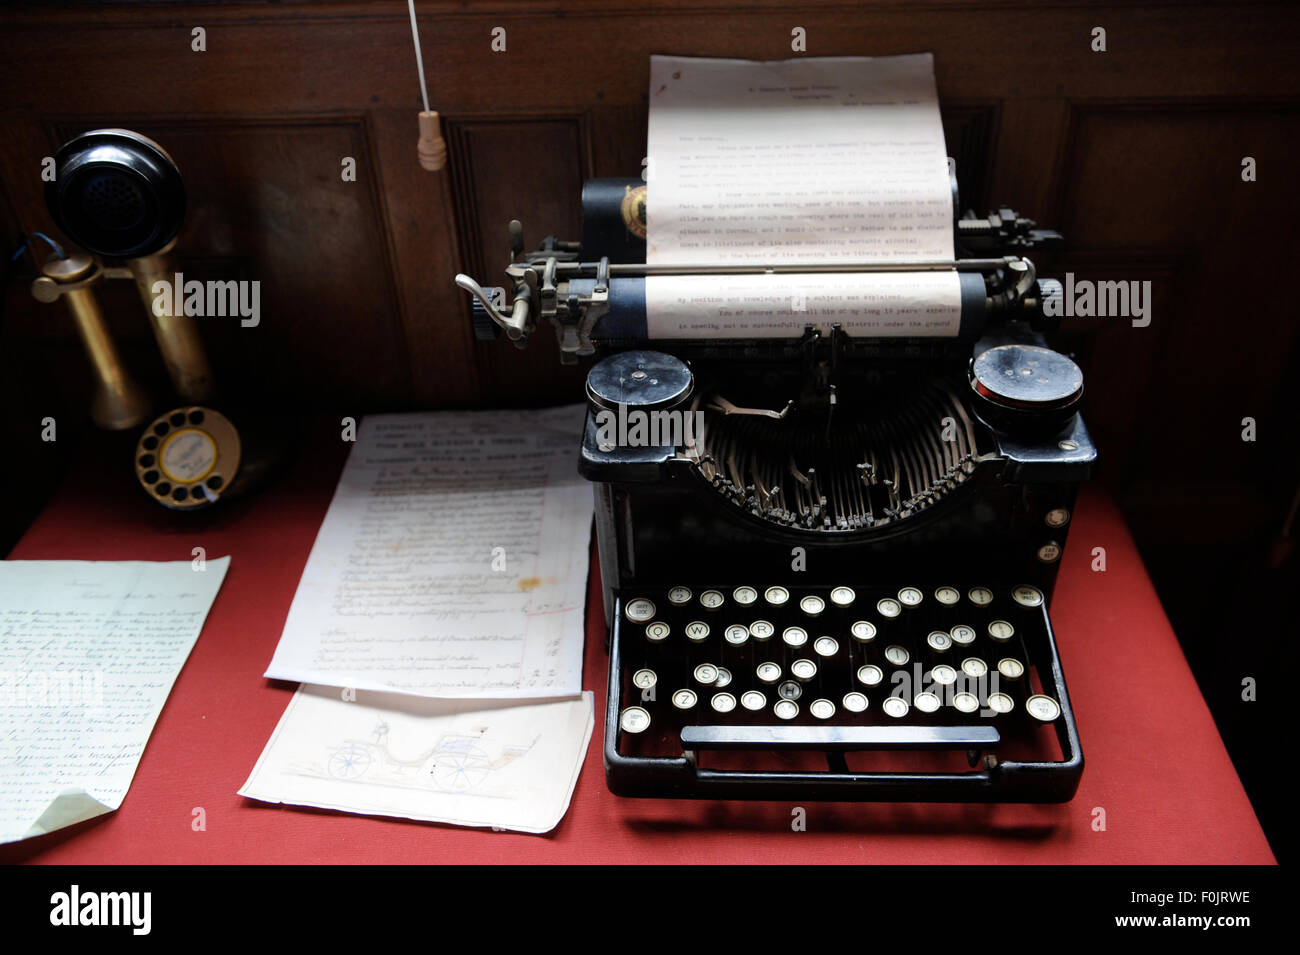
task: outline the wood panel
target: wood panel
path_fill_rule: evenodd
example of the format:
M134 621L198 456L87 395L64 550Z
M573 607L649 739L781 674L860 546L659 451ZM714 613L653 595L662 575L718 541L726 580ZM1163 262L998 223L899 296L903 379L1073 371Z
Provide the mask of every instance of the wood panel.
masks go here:
M324 381L337 402L401 406L411 399L411 370L407 365L401 310L395 288L391 241L383 214L381 178L365 116L305 117L272 115L249 121L129 119L129 127L162 142L185 173L188 198L186 221L177 243L177 263L187 278L259 280L262 312L256 327L244 327L238 320L207 317L199 321L219 366L227 366L233 390L242 376L275 382L289 395L315 395ZM62 142L94 124L81 118L54 122L50 144ZM357 180L343 181L343 159L356 161ZM144 316L115 308L114 315L140 320L132 324L145 332ZM114 290L129 300L131 288Z
M1287 169L1297 143L1300 102L1243 103L1218 101L1072 104L1053 218L1072 242L1061 266L1085 277L1152 281L1156 298L1150 326L1141 329L1119 320L1076 320L1070 327L1078 333L1090 327L1106 340L1093 358L1104 387L1097 390L1114 429L1108 444L1123 483L1165 480L1185 467L1186 432L1195 429L1196 480L1216 482L1276 471L1295 431L1275 414L1278 387L1300 339L1291 311L1279 298L1287 263L1300 256L1300 235L1281 225L1282 210L1299 211L1297 185ZM1271 434L1254 443L1241 441L1242 418L1255 416ZM1243 182L1241 161L1247 155L1258 161L1259 181Z

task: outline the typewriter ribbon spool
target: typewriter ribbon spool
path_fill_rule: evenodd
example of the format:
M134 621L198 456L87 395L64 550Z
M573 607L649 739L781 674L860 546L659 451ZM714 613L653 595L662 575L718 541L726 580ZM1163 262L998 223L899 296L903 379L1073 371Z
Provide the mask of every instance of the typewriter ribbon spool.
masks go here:
M678 406L691 396L694 381L689 366L679 358L656 351L634 350L613 355L597 363L588 373L586 386L589 400L604 409L618 411L620 407L663 410Z

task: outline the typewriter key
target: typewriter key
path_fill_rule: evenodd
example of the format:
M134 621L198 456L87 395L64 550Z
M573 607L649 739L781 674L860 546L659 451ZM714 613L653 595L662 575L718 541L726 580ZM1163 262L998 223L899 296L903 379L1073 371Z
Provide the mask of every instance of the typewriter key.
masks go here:
M906 716L910 708L907 702L901 698L896 696L890 696L883 701L882 708L887 715L896 719Z
M863 684L867 686L874 686L878 685L882 682L884 675L880 667L873 665L864 665L857 670L857 679Z
M1010 696L1004 693L999 692L988 695L988 707L998 714L1005 714L1011 712L1014 707L1014 701Z
M789 592L786 588L779 586L774 586L766 589L764 595L765 599L769 605L778 607L783 605L788 602L790 596Z
M956 625L950 632L953 643L963 646L968 646L975 642L976 636L976 632L972 627L965 625Z
M808 639L808 635L806 631L801 628L792 626L783 631L783 642L788 646L792 648L798 648L804 646Z
M1047 526L1055 528L1063 526L1070 520L1070 513L1067 509L1061 508L1056 508L1047 512L1044 519Z
M648 622L655 616L656 610L654 603L645 598L636 598L626 603L625 610L626 617L633 622L640 623Z
M930 678L933 682L942 686L948 686L952 685L956 682L957 676L956 670L952 667L946 664L939 664L930 670Z
M793 700L787 699L781 699L774 704L774 712L777 717L784 720L789 720L793 719L798 715L799 709L798 705Z
M890 645L885 649L884 654L886 660L896 667L901 667L906 665L910 661L910 656L906 648L899 645Z
M720 693L714 694L711 700L711 706L714 711L720 713L728 713L734 710L737 702L735 698L731 693Z
M692 592L689 588L682 586L675 586L668 591L668 598L671 604L675 606L683 606L690 602L692 596Z
M1037 559L1043 563L1054 563L1060 558L1062 550L1059 544L1052 542L1048 542L1037 549L1036 553Z
M695 681L703 685L710 686L715 684L718 678L718 669L715 665L707 663L702 663L695 668L693 674Z
M764 641L770 639L773 635L775 631L773 624L765 620L757 620L749 626L749 633L755 640Z
M720 689L730 685L732 681L732 675L729 670L724 667L717 667L717 677L714 682L714 686Z
M1005 642L1011 639L1015 632L1014 628L1009 622L1002 620L994 620L988 624L988 632L990 637L996 641L1001 642Z
M710 610L715 610L722 606L725 601L723 594L719 591L715 590L709 590L701 593L699 600L702 606Z
M623 731L633 734L641 733L650 726L651 719L649 714L643 707L633 706L623 710L620 717L620 726Z
M645 633L648 640L655 643L661 642L667 638L670 633L670 629L669 625L661 621L656 621L647 625Z
M941 702L939 696L932 692L928 691L919 692L914 698L913 705L920 711L928 714L936 712L940 708Z
M841 608L850 606L854 601L856 596L854 591L848 587L841 586L831 590L830 597L832 603Z
M944 652L951 648L953 644L952 638L948 633L941 631L933 631L927 637L927 643L930 648L938 652Z
M791 665L791 675L796 679L803 682L807 682L813 679L817 673L817 666L815 662L809 659L797 659Z
M761 711L766 705L766 698L764 694L755 690L749 690L742 694L740 701L741 705L747 710L752 711Z
M967 714L976 712L979 708L979 703L978 699L974 694L967 692L959 692L954 695L952 701L952 706L959 711Z
M780 677L782 672L781 668L778 664L770 662L766 662L758 665L756 672L757 678L762 682L766 684L771 684L776 682Z
M686 636L693 642L698 643L703 641L709 636L710 630L709 626L705 623L700 621L696 621L687 625L685 629Z
M938 588L935 592L935 597L938 602L945 606L955 606L960 600L960 592L953 587L945 586Z
M1024 666L1019 660L1012 658L1005 658L1000 660L997 666L1000 675L1004 678L1013 682L1018 680L1024 675Z
M680 689L673 694L672 699L673 706L677 709L682 710L688 710L693 708L697 702L697 695L692 689Z
M1043 602L1043 595L1041 591L1034 587L1026 585L1021 585L1014 588L1012 593L1013 599L1022 606L1031 608L1040 606Z
M827 699L817 699L811 704L809 709L813 716L819 719L829 719L834 715L835 711L834 703Z
M800 684L791 680L787 680L780 684L777 691L780 698L784 700L794 701L799 699L802 695L802 688Z
M845 709L851 712L858 713L865 711L868 707L868 700L866 696L859 692L854 691L848 693L843 697L842 704Z
M733 592L733 600L742 606L749 606L756 602L758 595L757 591L753 587L745 586L737 587Z
M724 633L724 639L729 645L736 646L743 645L749 640L750 632L746 626L739 624L734 624L727 627Z
M963 660L961 664L961 669L968 677L978 679L983 677L987 674L988 670L987 664L981 659L976 657L971 657Z
M813 595L802 597L799 604L801 610L808 616L817 616L821 614L825 607L825 601L820 597Z
M898 593L898 599L900 603L907 607L916 607L923 601L923 595L922 591L914 587L904 587Z
M1025 702L1025 708L1033 717L1043 722L1051 722L1058 718L1061 712L1059 704L1053 699L1045 695L1037 694L1028 698Z
M968 596L971 602L980 607L988 606L993 601L993 593L988 588L980 587L975 587L969 591Z
M817 655L823 657L833 657L839 650L839 643L834 638L827 636L823 636L814 641L814 650Z
M642 690L646 690L655 686L657 682L657 675L652 669L640 669L633 674L632 681L633 685Z
M867 621L856 621L851 626L851 632L854 638L861 642L869 642L874 639L877 633L876 627L871 623Z
M898 601L891 598L882 598L876 605L878 611L883 617L892 618L899 616L902 608Z

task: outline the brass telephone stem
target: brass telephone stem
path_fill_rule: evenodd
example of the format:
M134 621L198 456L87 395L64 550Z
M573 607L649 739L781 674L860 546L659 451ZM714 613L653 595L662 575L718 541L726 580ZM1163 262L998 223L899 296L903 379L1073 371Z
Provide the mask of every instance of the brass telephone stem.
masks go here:
M50 293L66 300L90 362L95 379L90 415L97 426L109 430L124 430L136 427L148 419L150 408L146 393L126 368L108 331L102 312L90 286L96 277L94 263L87 257L74 256L64 259L50 259L42 266L42 276L34 282L33 293L40 301L51 301ZM88 285L59 291L56 286L84 282ZM54 282L54 289L44 283Z
M170 286L175 279L175 272L170 256L174 241L157 253L126 262L149 316L156 340L175 390L182 400L198 404L209 402L215 394L214 378L193 317L186 315L159 315L155 312L153 286L156 281L165 281Z

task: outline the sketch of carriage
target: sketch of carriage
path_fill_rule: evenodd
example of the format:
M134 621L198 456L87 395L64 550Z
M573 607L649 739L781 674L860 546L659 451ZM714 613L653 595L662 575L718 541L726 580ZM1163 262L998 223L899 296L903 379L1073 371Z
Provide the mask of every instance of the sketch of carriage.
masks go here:
M504 745L493 755L489 750L489 741L481 735L461 734L444 734L432 748L410 759L403 759L390 752L387 743L387 725L382 723L376 729L373 740L349 740L331 750L327 763L328 774L337 779L354 780L376 773L399 777L408 776L431 780L436 787L449 792L466 792L476 789L494 772L498 771L530 751L540 737L535 738L526 745Z

